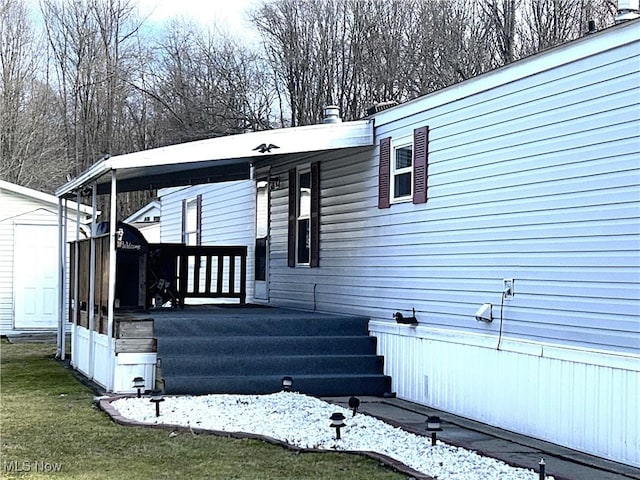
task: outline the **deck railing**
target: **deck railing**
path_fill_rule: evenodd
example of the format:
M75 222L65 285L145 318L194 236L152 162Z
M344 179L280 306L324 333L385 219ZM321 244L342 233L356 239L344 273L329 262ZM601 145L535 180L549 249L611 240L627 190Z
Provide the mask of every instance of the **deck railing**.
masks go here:
M189 246L181 244L149 244L148 281L152 284L162 278L175 281L175 285L170 286L170 293L176 296L179 303L183 303L185 298L192 298L215 299L219 298L230 299L238 299L241 304L246 303L247 257L247 246Z
M140 263L139 278L135 284L140 285L139 306L152 307L153 300L160 293L167 293L175 306L183 306L186 298L207 299L237 299L241 305L246 303L247 258L247 246L189 246L182 244L149 244L147 252ZM86 239L76 242L70 242L70 261L69 321L85 328L89 328L90 294L90 239ZM109 278L109 236L96 237L95 252L95 287L93 307L95 321L93 330L107 335L107 317ZM78 308L74 309L76 293L75 288L75 271L77 267ZM116 262L116 280L118 277L118 266ZM76 249L78 253L78 265L76 265Z

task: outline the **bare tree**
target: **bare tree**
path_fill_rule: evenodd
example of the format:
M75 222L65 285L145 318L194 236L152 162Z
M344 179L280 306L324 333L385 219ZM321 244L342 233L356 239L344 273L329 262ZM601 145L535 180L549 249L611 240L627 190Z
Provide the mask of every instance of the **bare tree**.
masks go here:
M159 141L163 144L172 143L271 128L273 97L270 79L264 72L261 58L230 40L221 39L214 31L204 31L191 23L176 20L171 23L165 37L159 41L155 61L149 75L150 80L145 92L153 98L159 121L163 132Z
M40 54L42 44L29 17L25 3L21 0L0 0L0 65L2 72L0 87L0 178L23 185L42 190L50 190L60 183L67 171L65 161L53 161L61 152L57 117L54 107L55 97L48 85Z

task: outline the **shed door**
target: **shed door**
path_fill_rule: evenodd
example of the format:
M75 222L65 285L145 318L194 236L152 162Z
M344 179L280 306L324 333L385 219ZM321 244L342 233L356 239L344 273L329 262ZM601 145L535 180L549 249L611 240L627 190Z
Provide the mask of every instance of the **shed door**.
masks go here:
M56 225L15 225L14 234L14 328L18 329L39 328L55 328L57 324L58 289L57 270L58 240L58 229Z

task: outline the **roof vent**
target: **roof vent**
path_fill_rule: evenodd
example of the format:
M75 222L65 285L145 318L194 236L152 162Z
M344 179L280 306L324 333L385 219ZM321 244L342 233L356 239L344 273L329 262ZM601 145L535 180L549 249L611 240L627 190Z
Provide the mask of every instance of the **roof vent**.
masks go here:
M331 124L340 123L343 121L340 117L340 110L338 106L333 105L329 105L324 107L324 113L323 124Z
M615 23L617 24L632 20L640 17L640 12L639 14L640 6L640 0L618 0L618 9L617 14L615 18Z
M367 109L366 112L368 117L369 116L375 114L392 107L397 105L398 103L397 101L393 100L389 101L381 102L375 104Z

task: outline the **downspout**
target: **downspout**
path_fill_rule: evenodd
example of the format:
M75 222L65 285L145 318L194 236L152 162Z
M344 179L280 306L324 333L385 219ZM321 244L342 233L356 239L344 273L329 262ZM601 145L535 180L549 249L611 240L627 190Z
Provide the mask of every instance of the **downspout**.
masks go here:
M108 337L109 369L108 385L106 385L108 391L113 391L114 384L115 364L115 348L113 334L115 299L116 267L116 239L117 231L116 216L117 200L116 196L117 192L116 171L112 169L111 176L110 213L109 261L109 285L108 308L108 326L107 333Z
M87 307L89 338L88 367L88 377L93 380L94 374L94 346L95 336L94 332L95 322L95 277L96 271L95 267L96 255L96 242L97 220L97 185L94 183L92 187L92 220L91 227L90 250L89 281L89 297Z

